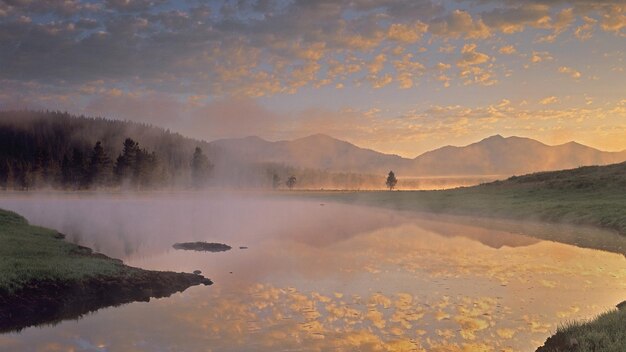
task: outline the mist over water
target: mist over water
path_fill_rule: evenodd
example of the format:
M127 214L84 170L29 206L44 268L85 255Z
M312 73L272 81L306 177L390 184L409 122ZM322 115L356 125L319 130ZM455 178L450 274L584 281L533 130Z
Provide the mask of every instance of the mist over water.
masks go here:
M205 193L162 193L130 195L102 194L7 195L0 200L0 208L13 210L25 216L33 224L56 228L72 241L145 269L183 271L199 270L216 283L211 287L195 287L169 298L105 309L77 320L0 336L0 350L72 349L101 351L152 350L218 351L356 350L531 351L545 340L563 320L589 318L613 306L626 295L626 260L623 255L550 242L519 234L519 228L493 230L476 225L388 210L250 193L209 192ZM234 248L221 254L174 250L171 244L188 241L223 242Z

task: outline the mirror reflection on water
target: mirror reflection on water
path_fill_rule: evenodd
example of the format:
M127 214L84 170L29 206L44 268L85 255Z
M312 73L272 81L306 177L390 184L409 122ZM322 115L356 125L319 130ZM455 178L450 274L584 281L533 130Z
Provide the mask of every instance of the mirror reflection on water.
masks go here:
M13 210L25 216L31 223L60 230L70 240L140 268L191 272L197 269L216 283L212 286L193 287L172 297L99 310L79 319L0 335L0 350L159 351L171 350L200 351L385 350L430 351L534 351L563 321L593 317L626 298L626 262L625 255L540 239L526 234L517 225L490 227L478 222L357 206L244 194L211 194L207 195L167 194L131 196L51 194L0 198L0 208ZM215 253L173 250L172 243L192 241L221 242L234 247L230 251ZM552 228L550 238L558 239L560 228Z

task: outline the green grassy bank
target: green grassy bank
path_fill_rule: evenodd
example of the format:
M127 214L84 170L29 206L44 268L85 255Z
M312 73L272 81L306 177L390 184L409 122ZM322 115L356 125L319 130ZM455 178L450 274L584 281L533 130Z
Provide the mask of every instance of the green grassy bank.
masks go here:
M574 322L566 323L558 329L556 334L549 338L543 346L537 349L537 352L594 352L598 351L609 352L621 352L626 351L626 310L617 310L605 313L588 322Z
M145 301L155 297L165 297L198 284L210 285L211 281L203 276L185 273L152 271L126 266L119 260L110 258L93 252L88 248L65 242L64 236L53 230L30 225L23 217L12 212L0 210L0 332L17 330L33 325L45 323L53 323L66 319L73 319L106 306L118 305L135 301Z
M34 281L78 281L87 279L91 277L105 276L132 275L136 273L136 269L125 266L120 262L108 258L89 255L89 250L75 245L62 240L64 236L53 230L29 225L27 221L19 215L8 211L0 210L0 292L12 293L24 288Z
M400 191L352 192L304 192L298 194L324 200L415 211L516 219L588 225L613 230L626 236L626 163L605 166L582 167L577 169L539 173L515 177L478 186L438 191Z

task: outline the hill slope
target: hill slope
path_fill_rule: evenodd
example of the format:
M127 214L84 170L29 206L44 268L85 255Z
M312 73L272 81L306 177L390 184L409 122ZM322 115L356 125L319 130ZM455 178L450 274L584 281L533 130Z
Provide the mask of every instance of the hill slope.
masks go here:
M592 166L566 170L538 173L521 176L472 187L438 191L361 192L326 193L318 196L331 200L406 210L500 218L505 218L589 225L614 230L626 236L626 162L604 166Z

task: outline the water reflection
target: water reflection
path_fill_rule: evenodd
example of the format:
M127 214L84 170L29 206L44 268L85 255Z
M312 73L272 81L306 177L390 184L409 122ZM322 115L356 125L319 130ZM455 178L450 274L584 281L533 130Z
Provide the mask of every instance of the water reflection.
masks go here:
M593 316L626 297L626 261L622 255L545 241L500 230L420 218L410 214L342 205L245 199L222 201L176 199L173 204L164 198L149 201L110 199L108 207L119 211L93 235L80 234L80 240L111 244L109 250L120 250L106 235L106 228L133 230L136 247L123 257L128 264L151 269L190 271L198 269L215 281L215 286L194 288L169 298L104 310L77 321L0 336L0 349L23 350L162 351L166 350L213 351L267 350L342 351L531 351L543 342L560 321ZM236 248L225 253L200 253L172 250L170 244L182 239L222 241ZM78 210L93 200L75 200L66 204L55 200L52 207L40 206L37 213L41 221L58 214L63 203L65 215L85 216ZM126 221L127 213L140 214L133 223ZM164 222L150 214L169 214ZM247 245L250 249L238 250L238 245ZM61 225L75 222L66 218Z

